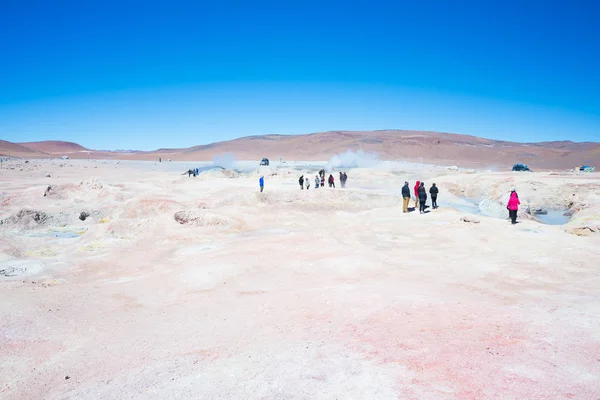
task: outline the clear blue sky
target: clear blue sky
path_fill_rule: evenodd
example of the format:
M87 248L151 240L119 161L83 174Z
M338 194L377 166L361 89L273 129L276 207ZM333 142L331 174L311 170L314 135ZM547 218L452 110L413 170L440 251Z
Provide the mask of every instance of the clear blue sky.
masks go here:
M329 130L413 129L463 133L516 141L564 140L599 141L600 133L600 1L484 1L309 1L128 1L55 1L3 0L0 7L0 140L21 141L56 139L73 141L95 149L147 149L189 146L248 135L270 133L293 134Z

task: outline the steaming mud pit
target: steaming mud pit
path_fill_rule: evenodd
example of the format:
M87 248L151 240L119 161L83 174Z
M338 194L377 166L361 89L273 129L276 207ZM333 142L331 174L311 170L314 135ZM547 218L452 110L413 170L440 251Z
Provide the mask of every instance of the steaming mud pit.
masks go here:
M0 171L0 334L0 398L5 399L75 399L250 398L273 399L335 398L478 399L594 399L600 397L600 245L600 183L595 174L584 175L540 173L469 173L389 162L348 170L348 189L298 190L299 172L314 177L317 171L296 163L257 170L254 163L236 165L238 173L210 170L193 179L180 174L195 165L91 161L33 161ZM463 212L444 206L464 198L484 200L488 214L503 211L510 186L516 186L524 206L573 210L574 215L565 226L542 225L520 214L520 224L511 227L504 216L477 215L478 223L461 222ZM440 208L425 215L402 213L399 195L404 179L414 184L415 179L438 183ZM258 176L265 175L266 191L258 194ZM75 237L58 237L47 232L74 232ZM77 218L83 211L91 215L84 221ZM54 193L43 197L50 184Z

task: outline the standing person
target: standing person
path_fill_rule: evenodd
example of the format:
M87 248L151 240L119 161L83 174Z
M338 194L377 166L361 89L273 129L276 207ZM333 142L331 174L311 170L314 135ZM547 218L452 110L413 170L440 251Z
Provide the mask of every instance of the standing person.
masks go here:
M333 175L331 174L330 174L328 179L329 187L335 188L334 179Z
M315 178L315 188L319 188L319 185L320 181L318 175L316 175Z
M259 179L260 192L263 192L264 188L264 176L261 176Z
M520 202L518 195L515 188L511 188L511 192L509 200L507 206L507 210L509 210L509 215L512 224L516 224L517 215Z
M321 185L319 186L324 187L325 179L324 174L322 174L321 177Z
M420 186L420 181L416 181L416 183L414 187L415 203L415 209L419 208L419 197L418 190Z
M343 173L339 172L339 179L341 188L345 188L344 187Z
M419 209L421 214L425 212L427 198L427 194L424 182L421 182L419 187L418 189L418 193Z
M305 178L306 190L309 190L310 188L310 180L307 176L306 180Z
M406 182L402 188L403 206L403 213L407 213L411 195L409 184L410 183Z
M439 191L435 183L433 183L431 188L430 188L429 192L431 196L432 203L432 207L433 209L437 209L438 208L437 203L437 196L439 192Z
M344 189L348 178L346 172L344 172L343 175L344 184L343 187L344 185Z
M298 182L299 182L299 184L302 191L304 188L304 179L303 175L301 175Z

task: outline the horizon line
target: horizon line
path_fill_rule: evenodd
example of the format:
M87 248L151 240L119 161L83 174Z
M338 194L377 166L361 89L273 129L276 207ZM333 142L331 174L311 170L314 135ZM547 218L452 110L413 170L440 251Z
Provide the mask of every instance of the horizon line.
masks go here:
M272 133L252 134L238 137L231 139L214 141L202 144L198 144L185 147L159 147L152 150L143 150L119 148L107 149L92 149L85 146L80 143L58 139L51 139L31 141L7 142L19 145L54 142L69 143L83 147L87 151L94 150L100 152L133 151L148 153L163 150L178 150L211 145L250 138L263 137L279 137L283 136L290 137L296 137L330 133L359 133L394 132L411 132L425 134L437 134L448 135L467 136L472 138L488 140L501 143L506 143L529 144L533 145L538 144L561 143L592 144L600 144L600 141L576 141L568 139L560 140L550 140L533 142L529 141L514 141L495 139L487 137L461 133L436 131L408 129L402 129L393 128L389 129L363 130L340 129L303 133Z

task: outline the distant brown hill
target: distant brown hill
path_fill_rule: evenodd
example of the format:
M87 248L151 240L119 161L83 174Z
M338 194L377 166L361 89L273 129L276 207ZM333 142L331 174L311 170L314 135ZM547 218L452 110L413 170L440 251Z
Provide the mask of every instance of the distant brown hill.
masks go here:
M28 148L35 151L52 155L67 155L70 153L80 152L89 150L78 144L70 142L60 141L39 141L37 142L31 142L19 143L20 145Z
M48 156L47 154L37 151L31 149L16 143L0 140L0 156L21 157L41 158Z
M214 156L225 153L233 153L238 160L260 160L263 156L275 160L282 158L289 160L327 160L335 154L350 150L377 153L381 159L421 162L431 164L456 165L507 169L517 162L528 164L533 168L548 168L565 169L584 164L600 166L600 142L575 143L568 141L532 143L520 143L492 140L466 135L433 132L394 130L380 131L334 131L300 135L273 135L251 136L228 141L214 143L186 148L164 149L148 152L122 153L116 152L93 152L91 158L109 158L141 160L171 159L175 161L205 161L212 160ZM47 156L68 155L73 158L87 158L87 153L78 153L87 149L73 143L63 142L38 142L34 145L24 144L29 148L44 152Z
M334 131L302 135L273 135L253 136L182 149L164 149L138 155L143 158L153 155L180 160L211 160L213 156L228 152L234 153L237 159L258 159L265 157L277 160L281 157L287 160L327 160L333 155L347 150L371 152L377 153L381 159L414 161L432 164L456 164L466 166L488 167L505 169L518 162L529 164L532 168L571 168L583 164L600 165L600 143L576 143L567 141L536 143L518 143L480 138L466 135L416 131L386 130L384 131Z

